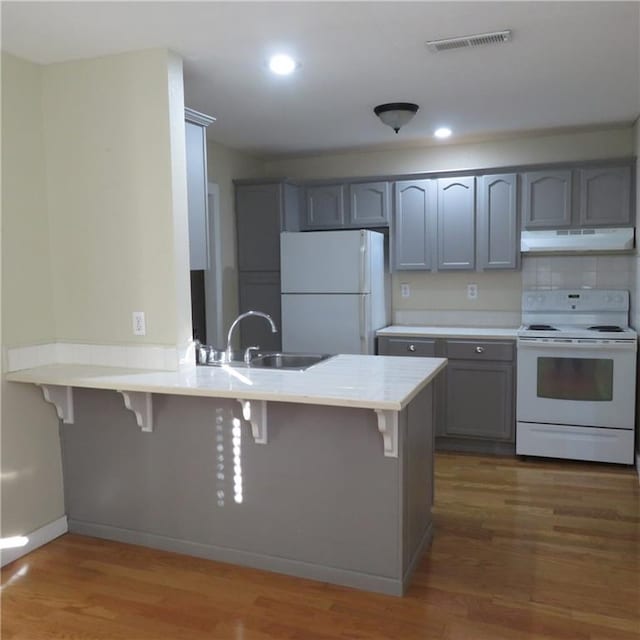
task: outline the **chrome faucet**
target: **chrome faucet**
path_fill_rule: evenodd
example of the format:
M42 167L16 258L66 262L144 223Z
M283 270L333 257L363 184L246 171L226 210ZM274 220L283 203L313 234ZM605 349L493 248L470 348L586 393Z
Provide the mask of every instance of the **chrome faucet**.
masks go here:
M232 323L228 332L227 339L227 343L225 351L225 359L227 362L231 362L233 353L231 343L233 331L242 319L251 316L258 316L263 318L269 322L271 326L272 333L277 333L277 328L271 316L265 313L258 311L251 310L239 315ZM254 350L260 347L253 347ZM245 352L245 362L247 355Z

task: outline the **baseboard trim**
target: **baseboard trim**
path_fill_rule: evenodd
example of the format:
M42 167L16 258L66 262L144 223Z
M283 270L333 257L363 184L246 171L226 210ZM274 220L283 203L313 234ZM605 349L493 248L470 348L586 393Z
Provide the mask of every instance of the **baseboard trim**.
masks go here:
M216 561L245 566L323 582L391 595L401 596L403 592L403 581L389 577L367 574L340 568L324 566L291 559L266 555L237 549L182 540L155 534L71 519L69 523L69 530L74 533L180 553Z
M49 523L38 529L27 534L28 542L25 546L0 550L0 566L4 566L14 561L60 536L64 534L68 531L68 526L67 517L64 516L54 521Z

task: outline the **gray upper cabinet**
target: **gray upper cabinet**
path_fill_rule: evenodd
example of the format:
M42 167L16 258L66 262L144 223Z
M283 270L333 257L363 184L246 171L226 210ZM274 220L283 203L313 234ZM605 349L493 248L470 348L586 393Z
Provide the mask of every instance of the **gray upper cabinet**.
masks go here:
M437 212L438 270L471 270L475 268L475 177L462 177L458 178L441 178L437 180Z
M580 199L579 216L580 226L605 226L628 225L632 224L631 189L631 170L630 166L614 167L579 169Z
M477 250L478 268L483 270L516 269L519 263L517 179L517 174L502 174L500 175L486 175L479 178L478 185Z
M357 228L388 225L390 208L390 182L384 182L356 183L349 185L349 201L348 224Z
M433 268L433 258L435 241L436 185L435 180L418 180L414 181L399 181L395 183L395 203L393 233L394 239L394 265L396 270L429 270Z
M243 271L280 271L280 232L286 230L296 230L290 221L297 223L299 213L298 188L293 185L280 182L272 183L236 184L236 217L238 249L238 270Z
M306 217L304 226L308 229L335 229L345 225L345 185L339 184L333 185L310 186L305 189L305 207Z
M528 229L569 227L571 223L572 199L572 170L546 170L523 173L523 226Z
M187 182L188 214L190 261L190 270L205 270L209 268L208 215L208 188L206 142L206 127L213 122L213 118L189 109L185 109L185 139Z

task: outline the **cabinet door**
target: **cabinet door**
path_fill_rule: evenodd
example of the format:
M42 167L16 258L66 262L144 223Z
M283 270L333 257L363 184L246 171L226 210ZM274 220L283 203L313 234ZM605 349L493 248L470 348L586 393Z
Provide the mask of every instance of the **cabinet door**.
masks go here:
M206 143L205 127L186 121L185 126L186 158L187 178L188 216L189 237L190 265L190 270L205 270L209 268L208 227L207 196Z
M438 249L438 270L469 270L475 268L475 178L471 177L438 179L437 229Z
M579 173L580 187L580 226L606 226L627 225L631 224L631 167L625 167L611 167L591 169L581 169Z
M559 228L571 226L572 193L572 170L554 170L529 172L523 174L523 224L526 229L547 228Z
M393 232L394 240L394 264L396 270L431 270L433 266L433 261L435 233L436 192L434 180L419 180L415 181L400 181L395 183L395 203Z
M278 330L276 334L272 333L270 326L264 318L256 317L249 317L242 320L240 326L240 343L241 349L245 349L249 346L260 346L262 350L275 351L281 350L281 327L280 272L257 273L239 273L239 312L243 313L250 310L262 311L270 315L274 321Z
M505 362L484 362L461 360L449 360L446 370L446 415L443 435L451 437L477 438L498 441L513 441L515 429L513 393L514 393L513 364Z
M387 226L389 222L390 196L390 186L388 182L375 182L371 183L349 184L349 224L358 228L377 226Z
M483 269L516 269L518 265L519 248L518 235L517 186L517 174L512 174L482 176L479 180L477 231L478 231L478 268Z
M243 271L280 271L280 233L282 229L282 192L280 184L264 184L262 185L237 185L236 190L236 214L238 261L238 270Z
M325 185L321 186L307 187L305 193L306 215L306 228L311 229L335 229L345 226L344 185Z

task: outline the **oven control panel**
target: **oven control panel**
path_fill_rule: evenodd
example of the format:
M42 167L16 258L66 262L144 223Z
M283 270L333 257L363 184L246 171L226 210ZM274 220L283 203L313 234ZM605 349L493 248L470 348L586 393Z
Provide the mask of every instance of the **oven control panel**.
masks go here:
M590 313L597 312L627 312L629 308L629 292L624 290L599 290L579 289L577 290L546 290L524 291L523 297L522 311L552 312L569 312L573 311Z

